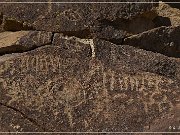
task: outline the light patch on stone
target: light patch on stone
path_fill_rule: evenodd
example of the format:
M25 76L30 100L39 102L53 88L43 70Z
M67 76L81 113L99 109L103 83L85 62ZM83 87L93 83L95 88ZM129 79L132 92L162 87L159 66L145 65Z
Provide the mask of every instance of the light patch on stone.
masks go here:
M16 32L6 32L0 33L0 48L2 48L10 46L13 44L14 44L22 37L28 34L30 32L28 31L20 31Z
M83 39L72 36L74 37L71 37L65 36L64 39L68 40L72 40L73 39L81 43L90 45L92 53L92 58L94 58L96 56L95 51L95 46L93 40L94 39Z

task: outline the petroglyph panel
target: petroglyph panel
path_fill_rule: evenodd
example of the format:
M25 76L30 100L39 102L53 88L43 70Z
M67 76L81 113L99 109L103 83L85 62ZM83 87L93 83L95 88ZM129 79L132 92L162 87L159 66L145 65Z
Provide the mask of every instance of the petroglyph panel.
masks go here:
M174 105L179 102L179 90L180 86L178 80L174 78L170 78L159 74L128 67L129 62L128 59L123 59L124 54L117 55L118 48L110 49L106 49L106 55L99 56L97 49L98 45L92 40L86 42L86 41L75 38L62 37L58 34L55 34L55 39L52 46L50 45L42 47L26 53L20 54L5 61L1 61L0 66L0 77L1 101L9 106L12 106L20 110L29 117L37 120L39 124L53 131L92 131L92 129L96 131L107 129L107 131L120 131L128 129L132 131L143 130L144 126L150 123L159 116L162 116L173 110ZM126 72L122 72L118 69L112 67L123 67ZM122 49L131 50L126 53L132 54L131 49L128 45L127 48ZM105 45L110 46L103 41L99 46ZM133 122L136 126L129 124ZM93 50L91 43L93 43Z
M51 39L53 34L51 33L53 32L39 31L29 31L28 35L24 36L24 37L19 39L18 43L15 44L18 44L23 45L27 47L28 46L40 46L50 44L52 39Z
M26 72L32 70L36 71L36 73L43 72L47 74L51 69L54 72L60 72L61 63L61 59L57 56L49 55L40 55L28 56L28 55L21 58L20 59L20 65L19 65L21 69L22 73L23 71Z

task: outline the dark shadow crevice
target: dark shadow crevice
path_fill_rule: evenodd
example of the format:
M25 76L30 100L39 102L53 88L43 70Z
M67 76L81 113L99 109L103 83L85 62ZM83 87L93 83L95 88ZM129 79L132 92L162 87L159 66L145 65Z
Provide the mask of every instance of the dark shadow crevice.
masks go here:
M99 38L101 39L112 43L118 45L119 44L123 44L123 42L124 38L116 39L111 39Z
M168 27L162 26L164 27L160 27L153 30L147 31L146 32L135 35L128 37L123 40L122 45L128 45L141 49L148 51L154 52L155 53L159 53L169 57L180 58L180 42L179 38L177 38L180 32L180 27Z
M12 31L12 32L24 30L35 30L32 26L25 23L26 22L21 22L14 19L5 19L3 23L3 27L4 31Z
M50 42L48 43L42 44L38 46L35 45L30 47L26 47L22 45L13 45L5 47L0 48L0 56L2 56L8 54L19 53L23 53L31 51L43 46L50 45L52 45L54 38L54 34L56 34L52 32L52 36L50 38Z
M136 44L132 45L134 44L130 44L126 43L125 45L129 45L139 49L142 49L146 51L150 51L155 53L159 53L169 57L180 58L180 53L179 46L177 45L174 47L173 48L171 47L168 48L168 47L164 45L165 46L158 47L154 46L150 46L146 45L148 46L142 45L143 46L139 45L139 46Z
M3 15L4 14L0 13L0 26L2 24L3 20Z
M151 11L151 12L144 13L135 17L131 19L117 18L117 19L112 21L107 19L103 19L99 20L100 26L104 26L105 27L110 26L114 27L114 29L122 30L132 34L136 34L141 33L145 31L147 31L156 27L158 22L153 23L155 22L152 20L158 16L155 12ZM169 25L171 25L170 23ZM163 27L163 24L162 25Z
M55 33L53 32L52 31L52 35L50 39L50 43L48 44L53 44L54 37Z
M15 45L6 47L0 48L0 56L2 56L6 54L21 53L23 53L31 51L36 49L42 46L49 45L51 44L43 44L45 45L37 46L32 46L31 48L27 48L20 45Z
M91 37L91 33L90 29L83 29L85 30L73 31L67 31L53 32L56 33L61 33L65 36L72 37L73 36L79 38L86 39L87 38L91 38L92 36Z
M171 22L169 18L160 16L157 16L152 19L152 20L145 17L138 17L131 20L127 19L124 19L120 18L113 21L112 21L105 19L99 21L101 26L99 27L105 26L103 27L111 26L115 28L113 29L123 30L129 32L127 33L135 34L142 33L142 32L150 30L158 27L165 26L171 26Z
M154 18L153 21L155 28L163 26L171 26L171 22L169 18L167 17L158 16Z
M156 12L154 11L149 11L151 12L144 13L137 16L131 19L117 18L118 19L111 21L113 20L104 19L98 20L98 26L94 31L93 36L95 35L96 38L99 38L113 43L118 45L123 44L124 41L123 41L126 37L145 32L159 27L166 26L171 26L171 22L169 18L167 17L158 16Z

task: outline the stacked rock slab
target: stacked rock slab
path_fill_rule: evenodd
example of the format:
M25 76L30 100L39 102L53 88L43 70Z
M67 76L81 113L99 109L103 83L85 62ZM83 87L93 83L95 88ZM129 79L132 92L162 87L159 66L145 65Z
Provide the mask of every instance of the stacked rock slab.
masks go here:
M40 4L0 4L0 11L3 15L2 28L3 32L0 33L0 75L0 132L147 132L174 132L179 131L171 127L178 127L180 118L180 104L179 100L180 96L180 58L168 57L169 52L179 54L177 48L170 49L167 47L166 53L162 52L162 48L157 48L158 45L166 46L172 43L177 47L179 44L179 26L174 26L154 28L153 20L157 15L155 9L158 4L133 3L99 4L86 3L82 4L63 3L59 4L42 3ZM134 28L134 26L138 26L136 22L147 22L148 27L144 27ZM112 44L116 42L124 45ZM145 42L149 37L149 42ZM155 45L155 50L151 50Z
M178 8L174 8L169 5L162 2L161 2L157 8L157 14L160 16L164 17L168 17L171 22L171 25L174 26L179 26L180 24L180 9L179 11L180 7L178 10ZM175 4L173 5L178 5L176 6L180 5L180 4Z
M5 54L10 53L21 52L31 50L40 46L47 45L47 44L51 44L51 39L53 35L51 32L39 31L19 31L15 32L4 32L0 33L0 54Z
M155 15L154 11L153 11L158 4L150 3L140 3L136 4L130 3L94 3L58 3L50 4L44 3L31 4L33 3L27 4L16 4L1 4L0 10L3 14L4 20L3 26L5 30L11 31L15 31L23 29L24 30L37 30L55 32L60 32L70 36L74 36L82 38L88 38L93 36L99 35L100 38L114 39L118 39L120 40L129 34L133 32L127 28L121 28L121 26L126 26L127 21L131 27L135 26L130 22L135 16L140 15L144 13L151 14L147 16L138 17L141 18L139 23L149 20L148 25L143 26L142 30L146 30L153 27L152 20ZM105 22L116 23L119 28L116 28L119 33L117 37L111 30L106 31L111 33L111 37L105 35L100 31L103 31L105 25L110 25ZM123 0L119 2L127 2L129 1ZM149 2L149 0L145 0L142 2ZM18 25L19 27L13 26Z
M179 26L173 27L167 27L163 26L158 28L135 35L129 37L124 40L124 44L126 44L134 46L148 50L161 53L169 56L176 57L180 57L180 39L176 37L178 37L180 33L180 28Z

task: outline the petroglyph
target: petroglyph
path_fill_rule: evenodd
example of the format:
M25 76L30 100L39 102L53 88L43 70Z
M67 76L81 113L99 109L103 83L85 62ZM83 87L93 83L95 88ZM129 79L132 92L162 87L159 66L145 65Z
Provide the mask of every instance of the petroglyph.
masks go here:
M20 70L26 72L30 70L34 70L38 73L39 72L43 72L47 74L51 69L54 72L60 72L61 64L61 59L59 57L51 55L36 55L32 56L25 56L21 58L20 59L20 66L22 70Z
M69 121L70 127L73 128L73 123L74 125L73 120L72 111L72 107L70 107L66 106L64 112L67 116Z
M142 91L148 89L153 89L153 91L159 91L160 83L164 82L163 78L160 76L156 76L150 73L143 73L134 75L126 74L119 74L116 72L112 70L104 71L104 67L101 65L97 64L97 65L92 66L92 68L87 76L91 77L98 72L103 76L103 84L104 88L108 89L112 91L113 91L115 87L118 87L119 89L119 91ZM173 81L167 81L166 79L167 83L173 83ZM107 81L110 84L108 88L107 87Z
M130 104L137 100L141 101L144 106L144 112L149 113L151 107L155 104L157 105L159 113L163 112L166 107L166 110L172 110L173 104L169 98L163 92L165 87L169 87L175 82L172 80L152 73L144 72L133 74L126 74L120 73L114 70L105 68L103 64L100 61L92 59L89 68L88 72L85 73L81 79L75 78L65 78L62 76L62 72L59 72L62 66L62 62L60 58L52 55L37 54L39 55L29 55L19 58L20 65L19 65L22 77L16 78L0 78L0 87L7 92L5 96L10 97L8 104L19 103L23 103L23 106L29 107L33 110L40 112L46 108L52 111L55 116L56 121L59 115L58 110L60 106L64 106L63 112L66 117L69 124L69 127L73 129L76 125L76 120L74 115L75 109L81 106L85 103L87 103L93 99L93 103L94 107L88 113L92 114L94 118L103 117L108 121L112 121L115 117L109 105L112 101L114 101L121 99L124 101L121 104L122 108L126 108ZM49 74L51 71L56 71L57 74L52 76L47 79L43 80L38 79L41 71L43 74ZM84 125L87 129L93 121L93 119L85 120L87 119L83 117ZM155 96L162 96L162 100L156 100ZM8 63L5 66L10 68L12 61ZM137 95L136 99L132 94L134 91ZM32 75L29 71L35 71L36 74ZM171 91L173 91L174 87L171 87ZM29 88L27 91L27 87Z
M5 81L4 79L0 77L0 88L4 89L5 88L7 87L6 79Z
M118 98L126 99L125 100L124 104L132 102L134 97L132 97L131 93L137 93L138 97L137 98L143 102L145 112L148 113L150 108L153 104L157 104L158 108L158 111L161 112L163 111L163 104L168 104L170 110L173 106L172 103L168 97L164 93L165 90L164 87L171 87L171 91L175 91L173 90L177 87L176 86L172 87L170 86L175 83L174 82L173 80L160 76L150 73L147 72L134 74L118 74L117 72L110 70L105 71L103 66L99 63L97 64L91 65L91 69L88 74L85 78L88 79L85 81L88 85L88 81L90 82L92 77L95 75L100 76L102 76L102 80L97 82L94 84L90 83L94 86L94 90L96 91L95 97L101 97L105 98L103 100L106 105L107 105L109 101L107 100L111 99L115 100ZM101 99L100 101L100 105L98 108L98 99L97 102L97 108L93 111L99 114L103 109L103 104ZM158 100L154 99L154 95L158 94L162 96L162 100ZM109 93L113 93L113 90L116 94L115 95L111 97ZM91 96L89 96L89 99L91 99Z
M50 33L45 33L44 31L44 33L40 31L37 32L37 38L36 36L32 37L32 40L34 44L41 42L39 43L43 44L47 43L46 44L49 42L45 40L50 40L47 38L51 37L52 33L48 32Z
M143 75L131 75L133 76L129 75L122 75L122 77L118 78L119 82L119 87L120 85L121 90L127 90L134 91L132 90L137 91L142 91L149 88L153 88L153 89L158 91L159 89L159 84L161 80L162 82L161 77L157 78L159 77L153 77L152 75L152 77L145 74L146 75L141 74Z
M45 82L41 82L43 84L39 86L40 82L40 81L35 77L31 75L27 75L26 77L15 81L7 79L6 80L2 79L1 80L4 89L8 90L8 92L7 96L11 97L11 99L8 104L10 104L16 101L17 102L26 101L23 103L27 106L34 106L38 107L35 109L40 110L47 105L53 110L54 109L59 106L57 105L60 104L66 104L69 106L74 106L83 100L82 89L80 85L76 80L72 79L65 83L61 83L63 79L64 78L59 78L55 77L54 79L50 79ZM27 91L26 87L30 87L33 89L31 90L36 89L36 91ZM49 100L51 100L51 104L48 104ZM32 82L31 83L31 84L28 83Z
M11 67L12 67L13 64L13 61L9 60L10 61L6 61L2 64L0 64L0 75L5 72ZM15 70L12 68L11 71Z
M78 9L76 10L69 9L62 12L64 13L62 13L64 16L65 17L69 20L72 21L80 21L82 18L79 12L78 13Z
M24 103L28 106L35 105L37 110L41 110L41 108L46 107L46 102L53 111L59 104L66 104L71 107L79 105L95 97L97 98L103 96L106 106L111 98L117 99L118 95L124 93L133 92L142 93L142 95L138 98L141 99L145 105L145 111L148 112L148 107L156 103L158 104L160 112L162 111L161 106L162 103L166 103L171 104L168 98L164 95L162 101L156 101L153 95L158 94L162 95L163 90L164 91L163 87L168 87L174 83L173 80L167 79L164 77L153 74L148 72L133 74L121 74L117 72L110 69L106 70L99 60L91 63L89 72L83 76L83 82L75 78L69 79L65 81L62 77L56 77L61 76L61 72L62 64L61 58L53 55L46 55L42 54L40 55L28 55L20 58L19 62L20 73L22 74L34 71L37 75L35 76L28 73L25 78L20 78L15 81L8 78L4 79L3 77L1 80L2 88L6 89L8 92L7 96L11 97L9 104L14 102L26 100ZM57 74L57 76L53 76L49 79L42 82L38 80L38 76L42 74L49 74L51 70ZM9 67L13 67L12 65L13 61L7 61L0 66L1 70L1 74L9 70ZM89 84L93 85L94 92L92 92L89 95L86 90L89 86ZM36 89L35 94L31 91L27 91L26 87L31 87L32 89ZM95 76L99 78L92 84L92 80ZM117 93L110 98L110 93L114 92ZM147 95L150 97L147 101L145 98ZM47 102L51 99L51 105ZM14 71L11 71L13 76ZM69 112L68 115L69 118Z

